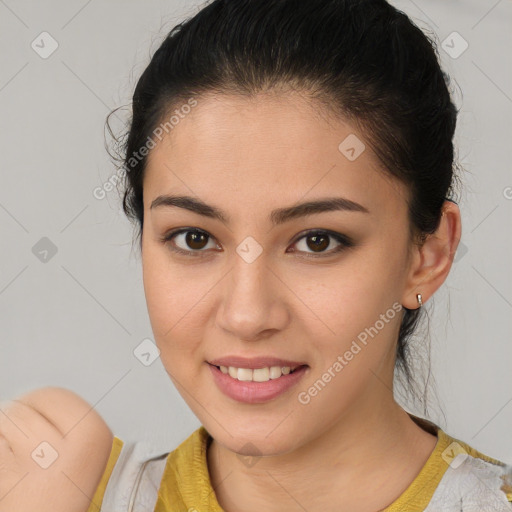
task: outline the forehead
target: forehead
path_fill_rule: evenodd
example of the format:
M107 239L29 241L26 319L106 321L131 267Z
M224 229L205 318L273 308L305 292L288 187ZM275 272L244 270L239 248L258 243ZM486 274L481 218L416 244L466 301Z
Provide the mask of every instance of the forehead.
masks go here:
M407 192L404 185L385 173L367 141L354 125L340 119L327 118L319 105L296 94L261 94L252 98L227 95L209 95L198 99L198 103L174 125L149 154L144 181L144 207L148 210L152 200L159 195L171 193L193 195L210 204L217 205L237 216L244 211L269 211L280 206L327 196L343 196L368 207L372 214L396 216L405 213ZM351 146L357 151L355 160Z

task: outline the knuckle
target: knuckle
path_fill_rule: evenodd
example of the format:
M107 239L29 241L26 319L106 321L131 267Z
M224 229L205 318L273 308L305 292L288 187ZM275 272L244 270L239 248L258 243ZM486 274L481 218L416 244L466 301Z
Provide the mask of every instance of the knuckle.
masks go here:
M34 505L40 511L41 496L47 497L46 502L52 511L86 510L89 503L87 497L93 494L94 486L107 459L113 435L106 424L87 402L72 392L62 388L42 388L11 401L0 404L0 512L32 510Z

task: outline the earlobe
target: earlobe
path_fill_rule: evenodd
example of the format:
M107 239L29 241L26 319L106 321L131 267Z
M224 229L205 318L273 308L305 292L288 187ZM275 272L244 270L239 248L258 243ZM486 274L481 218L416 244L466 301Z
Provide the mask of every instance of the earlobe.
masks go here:
M456 250L460 240L461 232L461 225L460 212L456 203L448 200L444 202L442 214L438 228L435 233L429 234L421 247L415 247L415 254L402 300L403 306L409 309L415 309L421 306L417 295L421 293L421 303L425 303L445 281L450 271Z

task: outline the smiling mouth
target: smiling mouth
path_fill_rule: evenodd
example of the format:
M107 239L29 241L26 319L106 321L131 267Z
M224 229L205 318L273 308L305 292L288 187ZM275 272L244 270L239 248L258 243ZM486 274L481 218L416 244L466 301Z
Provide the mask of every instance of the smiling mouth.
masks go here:
M270 380L275 380L287 375L292 374L299 369L308 366L306 365L301 365L293 367L285 366L273 366L254 369L229 366L213 365L224 374L228 375L235 380L250 382L267 382Z

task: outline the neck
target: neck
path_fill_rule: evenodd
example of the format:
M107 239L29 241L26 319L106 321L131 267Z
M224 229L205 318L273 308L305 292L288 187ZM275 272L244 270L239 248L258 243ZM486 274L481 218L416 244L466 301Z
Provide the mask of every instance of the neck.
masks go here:
M419 427L392 398L387 402L358 403L357 413L347 414L328 430L299 449L282 455L260 457L255 465L248 467L240 463L238 455L212 440L207 453L209 472L218 502L226 512L280 511L284 508L291 512L309 510L365 512L374 512L386 507L402 494L419 472L434 449L437 438Z

